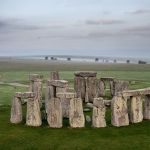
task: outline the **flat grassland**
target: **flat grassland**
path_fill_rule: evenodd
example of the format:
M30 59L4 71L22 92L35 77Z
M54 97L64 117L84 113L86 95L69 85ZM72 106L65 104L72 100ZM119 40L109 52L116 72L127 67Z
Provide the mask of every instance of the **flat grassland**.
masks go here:
M25 124L25 116L26 108L24 105L24 120L21 124L17 125L13 125L9 123L10 113L10 108L11 100L13 96L14 92L21 91L28 91L28 86L29 82L28 78L29 74L35 73L42 74L44 77L43 85L46 79L50 78L50 71L54 71L56 70L60 72L61 79L68 80L71 88L73 85L74 71L91 71L97 71L98 75L98 78L103 77L114 77L116 78L130 81L130 89L136 89L141 88L150 87L150 65L122 64L110 64L88 63L75 63L71 61L67 62L63 61L55 61L33 60L18 60L9 58L11 59L0 59L0 149L5 150L9 149L16 150L39 150L53 150L62 149L69 150L112 150L135 150L146 150L150 149L150 121L145 120L141 123L135 124L130 124L130 126L118 128L112 126L110 120L110 111L108 108L106 116L107 123L108 127L99 129L91 128L91 123L86 123L86 127L82 129L73 129L69 128L69 124L67 119L64 119L64 127L61 129L56 129L48 128L48 125L46 121L43 121L42 127L35 128L33 127L27 127ZM43 99L44 97L44 90L43 92Z

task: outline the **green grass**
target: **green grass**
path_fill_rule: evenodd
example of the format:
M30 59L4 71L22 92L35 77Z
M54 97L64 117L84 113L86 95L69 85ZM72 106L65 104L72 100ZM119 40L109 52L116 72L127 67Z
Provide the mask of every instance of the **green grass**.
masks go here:
M109 76L124 80L133 81L130 85L130 89L136 89L141 88L150 87L150 65L116 64L83 64L73 63L69 64L68 62L64 63L46 61L33 61L11 60L0 60L0 82L4 82L0 86L0 150L8 150L6 149L15 150L70 150L119 150L146 150L150 149L150 121L144 121L138 124L130 124L130 126L118 128L112 126L110 119L110 109L107 110L106 118L107 122L107 127L98 129L92 128L90 123L86 123L86 127L82 129L73 129L69 128L69 124L67 119L64 120L64 127L61 129L55 129L49 128L47 122L44 120L42 126L37 128L29 127L25 126L25 113L26 109L24 105L24 120L21 124L17 125L10 124L9 120L10 118L10 104L14 93L18 91L26 91L29 89L24 87L10 86L9 83L16 82L18 83L29 84L28 75L31 73L38 73L44 75L44 79L48 79L50 75L50 71L56 70L60 71L60 75L62 79L68 80L71 88L73 85L74 71L81 70L93 70L98 72L98 78L103 77ZM92 115L89 112L85 114Z

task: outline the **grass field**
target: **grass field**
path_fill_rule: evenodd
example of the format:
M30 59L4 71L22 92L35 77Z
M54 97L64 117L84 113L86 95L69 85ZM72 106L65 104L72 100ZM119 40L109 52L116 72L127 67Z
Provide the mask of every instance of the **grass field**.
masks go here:
M73 129L69 128L68 120L66 118L64 121L64 127L61 129L54 129L48 128L48 125L46 121L44 121L42 127L36 128L31 127L27 127L24 122L18 125L13 125L9 123L10 113L10 106L12 97L15 91L26 91L29 89L27 87L23 87L11 85L10 83L14 83L29 84L28 75L32 73L38 73L44 75L44 79L48 79L50 75L50 71L58 70L62 79L68 80L71 88L73 85L74 71L81 70L93 70L98 72L98 78L108 76L114 77L130 81L135 81L130 83L130 89L136 89L141 88L150 87L150 65L123 64L109 64L87 63L81 63L83 64L68 62L64 62L28 60L28 61L9 59L10 60L0 59L0 149L5 150L9 149L16 150L29 150L27 149L35 150L39 149L48 150L55 150L59 149L72 150L72 149L79 150L119 150L135 150L146 150L150 149L150 121L144 121L138 124L131 124L130 126L118 128L114 127L110 124L110 110L108 109L106 118L108 127L101 129L95 129L91 128L89 123L86 123L86 127L82 129ZM25 111L24 113L24 120L25 118ZM26 109L24 107L24 112Z

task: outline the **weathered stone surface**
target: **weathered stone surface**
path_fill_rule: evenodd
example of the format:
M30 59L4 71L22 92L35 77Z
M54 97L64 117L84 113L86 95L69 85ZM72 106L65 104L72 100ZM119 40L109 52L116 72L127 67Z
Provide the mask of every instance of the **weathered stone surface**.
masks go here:
M143 118L143 113L142 100L141 96L133 96L132 98L131 96L130 104L131 102L130 107L130 122L133 123L137 123L142 122Z
M150 95L146 95L145 97L144 104L144 119L146 119L150 120Z
M105 82L100 79L99 81L98 79L98 84L97 91L98 97L102 97L105 96Z
M139 96L145 95L149 95L150 93L150 88L145 88L145 89L131 90L126 90L122 92L118 92L117 95L121 95L125 97L136 96L141 95Z
M28 98L27 104L27 108L26 121L26 125L31 126L36 126L34 127L41 126L42 122L41 118L40 105L38 101L36 99L32 98Z
M21 98L22 97L22 93L20 92L16 92L14 96L16 97L20 97Z
M22 110L21 101L21 97L16 97L14 96L12 100L11 109L11 113L10 122L16 124L20 123L22 120ZM15 95L17 95L16 93Z
M82 99L80 98L73 98L73 100L72 98L70 102L69 113L69 122L71 127L74 128L80 128L85 126L85 120L83 112Z
M111 105L111 101L113 100L104 100L104 103L106 107L110 107Z
M75 91L77 94L77 98L82 98L83 102L85 99L85 94L86 88L85 90L86 86L86 82L84 78L82 77L75 77L74 80L74 87Z
M48 86L48 83L46 86L45 99L45 104L46 114L48 111L48 106L49 102L52 98L56 97L55 93L56 95L56 87L52 86Z
M115 92L114 85L114 81L109 81L110 87L110 92L113 97L114 95L114 90Z
M113 81L115 79L112 77L102 77L101 80L103 81L107 81L105 82L109 81Z
M68 81L64 80L48 80L48 82L47 82L49 86L53 86L63 88L68 87Z
M65 92L65 88L63 93L58 93L57 92L56 97L60 98L62 106L62 109L63 117L68 118L69 118L69 111L70 101L71 99L76 97L76 94L71 92Z
M106 109L104 103L103 98L94 98L93 105L93 109L92 122L92 126L98 128L102 127L106 127L105 115Z
M58 93L57 92L56 97L60 98L63 97L70 99L69 98L71 99L76 97L76 93L70 92L67 92L63 93Z
M126 90L128 90L128 87L129 87L129 82L128 81L115 80L113 81L113 84L111 85L111 93L112 93L112 95L116 95L118 92L121 92ZM113 86L112 85L113 85Z
M62 111L61 100L58 98L52 98L49 102L48 108L49 107L47 114L47 120L50 127L55 128L60 128L64 125L62 124L63 120Z
M42 80L41 79L37 80L39 79L32 81L31 80L30 87L30 91L34 93L35 94L34 97L35 101L38 101L40 105L40 109L42 106Z
M53 80L59 80L60 79L59 76L59 72L57 71L53 71L52 73L51 71L51 75L50 79Z
M111 103L111 108L112 112L111 117L111 121L112 125L119 127L121 126L125 126L129 125L128 109L127 108L127 99L123 98L125 97L119 96L114 96Z
M96 77L97 73L92 71L86 71L84 72L77 72L73 73L76 75L74 76L85 77Z
M33 74L29 75L29 80L32 81L39 81L44 77L42 75L36 74Z
M90 77L86 79L88 80L87 81L86 92L88 96L85 97L85 102L93 102L94 98L98 97L97 96L97 81L96 77Z

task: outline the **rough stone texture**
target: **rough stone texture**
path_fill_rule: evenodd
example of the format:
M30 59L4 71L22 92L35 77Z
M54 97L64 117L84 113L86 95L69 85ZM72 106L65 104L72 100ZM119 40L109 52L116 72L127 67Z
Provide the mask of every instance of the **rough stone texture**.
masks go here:
M100 79L98 82L98 87L97 90L98 88L97 94L98 92L98 97L102 97L105 96L105 82Z
M150 120L150 95L146 95L145 97L144 106L144 119L146 119Z
M53 80L59 80L59 72L58 71L55 71L51 72L51 74L50 79Z
M114 95L114 81L109 81L110 87L110 92L113 97Z
M68 81L64 80L48 80L48 82L47 82L49 86L53 86L57 87L64 88L68 87Z
M50 127L55 128L61 128L63 125L63 121L62 117L63 118L62 114L62 110L61 101L59 98L52 98L49 102L48 108L49 107L47 114L47 120Z
M38 74L33 74L29 75L29 80L32 81L36 81L43 78L43 76Z
M77 72L73 73L76 75L74 76L85 77L96 77L97 73L92 71L86 71L84 72Z
M112 95L116 95L118 92L122 92L123 91L128 90L129 84L129 82L128 81L114 80L113 83L113 87L112 89L111 87L111 91ZM112 84L111 86L112 87Z
M75 77L74 80L74 87L75 91L77 94L77 98L81 98L84 102L85 98L85 92L86 82L84 78L82 77Z
M102 127L106 127L105 114L106 110L105 105L103 99L104 98L94 98L93 105L93 109L92 122L92 126L98 128Z
M50 99L55 97L55 94L56 88L52 86L48 86L48 83L46 86L45 99L45 104L46 114L48 111L48 107L49 109L48 104L50 100Z
M127 99L123 98L125 97L119 96L114 96L111 103L111 108L112 112L111 117L111 121L112 125L119 127L121 126L125 126L129 125L128 109L127 108Z
M14 96L12 100L11 111L11 113L10 122L13 123L17 124L21 122L22 120L22 108L21 101L21 97L16 97ZM17 93L16 94L17 96Z
M145 95L149 95L150 93L150 88L146 88L144 89L132 90L128 90L121 92L117 93L117 95L121 95L125 97L135 96L140 95L140 96Z
M143 118L143 113L142 100L141 96L133 96L135 97L131 97L130 103L131 101L130 106L130 122L133 123L137 123L142 122Z
M85 126L85 120L83 112L82 99L80 98L74 98L70 100L69 115L69 122L71 127L74 128L80 128Z
M87 95L85 98L85 102L93 102L94 98L98 97L97 96L97 81L96 77L91 77L87 78L86 95Z
M104 103L106 107L110 107L111 105L111 101L113 100L104 100Z
M31 126L36 126L34 127L41 126L42 122L41 117L40 106L38 101L34 98L28 98L27 104L27 108L26 121L26 125Z
M76 95L77 94L69 92L65 92L65 89L63 93L58 93L57 92L56 97L60 98L62 106L62 109L63 117L68 118L69 118L69 111L70 101L73 97L74 99Z

